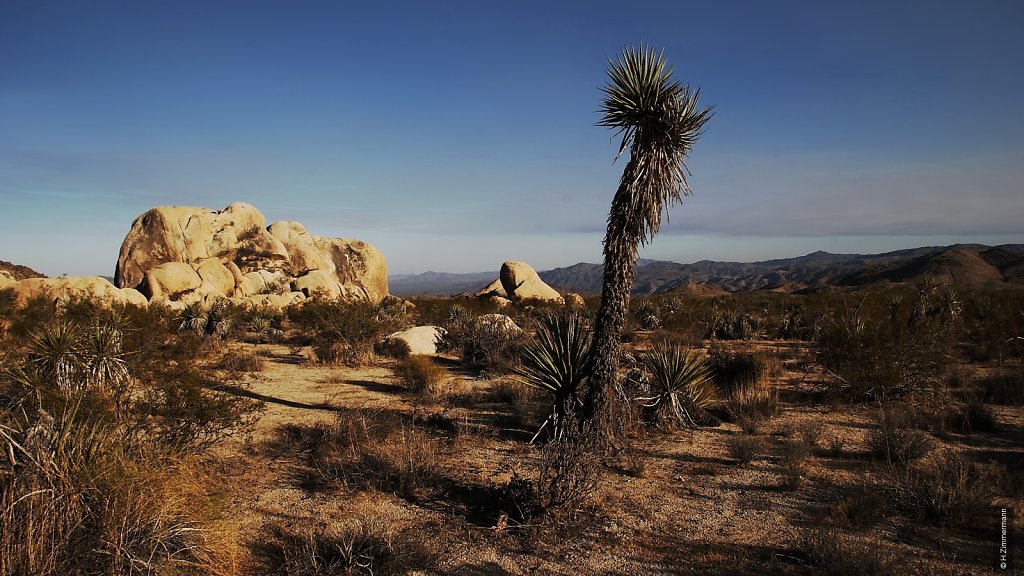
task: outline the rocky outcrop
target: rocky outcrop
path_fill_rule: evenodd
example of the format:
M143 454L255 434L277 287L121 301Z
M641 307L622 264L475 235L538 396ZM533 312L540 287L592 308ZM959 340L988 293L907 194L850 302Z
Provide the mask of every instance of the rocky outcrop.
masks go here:
M515 261L506 261L502 266L500 272L500 281L508 297L513 300L534 299L564 303L563 297L555 290L542 281L536 271L526 263Z
M33 278L20 280L9 286L13 290L16 301L20 306L37 297L43 297L64 302L76 299L86 299L96 301L105 305L134 305L145 306L149 302L142 293L130 288L117 288L106 279L98 276L87 277Z
M281 221L268 226L262 213L250 204L235 203L220 211L194 207L167 206L154 208L136 218L120 249L114 281L118 287L138 289L152 300L188 302L225 298L276 305L311 297L379 302L388 295L386 261L382 253L371 245L359 240L314 236L297 222Z

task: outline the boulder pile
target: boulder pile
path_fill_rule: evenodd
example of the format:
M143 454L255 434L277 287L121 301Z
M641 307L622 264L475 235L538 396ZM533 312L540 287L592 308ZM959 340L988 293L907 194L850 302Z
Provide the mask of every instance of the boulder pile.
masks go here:
M162 206L151 209L135 219L120 249L113 284L103 277L18 278L6 270L0 270L0 289L12 288L15 298L22 303L39 296L63 300L86 298L109 304L145 304L159 302L178 309L192 303L210 304L223 298L244 305L267 305L280 308L310 298L319 298L378 303L389 295L385 256L373 246L359 240L313 236L298 222L282 221L266 226L264 215L251 204L234 203L219 211L196 207Z
M314 297L378 303L388 295L386 262L383 254L370 244L354 239L328 238L309 234L302 224L284 220L265 227L265 216L251 204L235 203L219 211L194 207L165 206L154 208L136 218L120 249L115 275L116 287L140 291L149 301L192 303L227 298L242 303L267 304L279 307Z

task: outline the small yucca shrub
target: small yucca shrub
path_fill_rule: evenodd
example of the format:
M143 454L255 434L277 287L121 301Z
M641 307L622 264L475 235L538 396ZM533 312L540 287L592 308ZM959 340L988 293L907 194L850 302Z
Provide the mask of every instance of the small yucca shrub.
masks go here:
M539 319L535 339L523 348L520 359L521 363L514 371L523 383L548 393L553 399L552 413L542 427L550 425L552 438L559 438L563 435L567 414L581 405L577 394L590 373L592 358L590 329L583 317L575 312L563 315L550 315Z
M82 357L78 327L71 323L60 321L42 327L32 334L30 346L29 363L42 378L46 382L56 387L59 391L68 392L82 388L85 383L79 377L82 367Z
M637 399L646 407L654 409L669 416L681 424L693 426L704 420L702 412L715 401L715 389L710 377L711 371L705 357L691 349L678 343L666 342L659 342L643 357L642 362L650 376L651 395Z

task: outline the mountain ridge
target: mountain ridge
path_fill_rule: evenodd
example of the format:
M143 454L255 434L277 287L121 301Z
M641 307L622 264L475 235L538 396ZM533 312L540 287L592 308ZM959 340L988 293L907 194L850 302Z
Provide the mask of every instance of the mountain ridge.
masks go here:
M1024 284L1024 244L1006 244L995 246L976 244L956 244L948 246L932 246L904 249L876 254L832 253L820 250L801 256L752 262L728 262L705 260L684 264L670 261L642 259L639 263L632 294L645 296L682 291L708 293L759 291L806 293L832 289L859 289L875 285L913 282L929 274L942 284L975 285ZM458 274L431 271L418 275L397 275L390 277L391 293L402 296L421 295L450 295L472 292L497 278L497 272ZM539 272L541 279L564 290L593 295L600 292L603 270L602 264L580 262L572 265Z

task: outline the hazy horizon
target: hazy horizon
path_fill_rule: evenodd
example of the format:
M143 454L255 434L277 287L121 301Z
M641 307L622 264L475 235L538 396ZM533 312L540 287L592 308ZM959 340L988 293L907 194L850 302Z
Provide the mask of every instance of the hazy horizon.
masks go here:
M344 6L326 2L137 3L118 0L92 2L9 0L0 6L0 257L50 275L112 275L121 242L135 217L157 205L195 205L218 210L235 201L252 203L271 221L298 220L314 234L362 239L381 249L393 274L496 271L503 260L522 260L541 270L600 260L606 213L623 165L611 132L595 126L607 59L642 41L663 49L681 82L697 86L716 113L688 163L694 195L669 210L670 221L641 257L688 263L701 260L756 261L815 252L876 253L931 245L1024 243L1024 116L1017 111L1024 75L1014 73L1024 40L1017 30L1024 4L997 1L787 2L730 1L711 5L523 2L507 7L475 2Z

